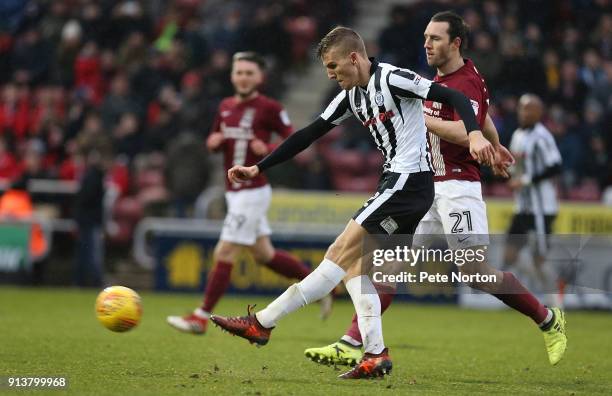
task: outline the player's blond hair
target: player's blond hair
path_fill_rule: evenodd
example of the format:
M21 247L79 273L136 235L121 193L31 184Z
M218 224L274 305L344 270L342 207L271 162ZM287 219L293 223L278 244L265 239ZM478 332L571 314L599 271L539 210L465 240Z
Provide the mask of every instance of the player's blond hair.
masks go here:
M352 52L356 52L359 53L365 57L367 57L365 45L363 40L359 34L355 31L353 29L342 26L337 26L324 36L319 43L317 49L317 57L321 58L329 51L333 48L341 49L343 55L347 55Z

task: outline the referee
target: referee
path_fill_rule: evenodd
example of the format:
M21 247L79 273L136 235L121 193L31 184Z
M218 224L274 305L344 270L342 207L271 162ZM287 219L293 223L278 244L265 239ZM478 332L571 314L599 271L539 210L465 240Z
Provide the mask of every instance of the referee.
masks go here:
M527 242L527 233L535 232L537 244L533 252L533 259L536 272L545 292L551 293L554 288L554 275L548 274L544 266L547 249L547 237L552 231L552 226L558 212L558 199L554 179L561 171L561 156L551 132L540 122L544 108L541 98L533 94L525 94L519 99L518 110L519 127L512 135L510 149L516 159L516 166L509 184L515 193L515 213L508 233L509 237L505 248L504 261L506 267L514 265L517 260L519 252Z

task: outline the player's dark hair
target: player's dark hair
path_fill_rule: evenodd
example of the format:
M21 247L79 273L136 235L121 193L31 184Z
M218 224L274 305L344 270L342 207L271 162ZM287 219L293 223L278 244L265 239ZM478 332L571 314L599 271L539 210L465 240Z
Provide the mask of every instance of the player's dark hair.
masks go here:
M337 26L324 36L319 43L316 52L318 58L322 58L332 47L341 47L346 54L353 52L358 52L365 56L366 56L366 51L364 42L360 35L352 29L341 26Z
M465 22L463 18L457 14L451 11L444 11L435 14L431 19L432 22L447 22L449 26L448 31L451 43L456 37L460 38L460 45L459 50L461 54L466 47L467 47L467 43L469 30L469 26Z
M241 51L243 52L238 52L234 54L232 58L233 62L240 61L242 60L252 62L258 65L261 70L264 70L266 65L265 61L263 57L257 53L253 51Z

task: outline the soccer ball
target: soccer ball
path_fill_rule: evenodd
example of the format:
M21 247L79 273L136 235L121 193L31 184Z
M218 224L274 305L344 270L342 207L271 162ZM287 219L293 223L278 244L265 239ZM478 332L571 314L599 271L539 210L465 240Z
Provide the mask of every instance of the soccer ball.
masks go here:
M104 289L98 296L95 303L96 315L101 324L108 329L115 332L124 332L129 330L136 326L140 321L142 314L141 298L135 291L129 288L121 286L112 286Z

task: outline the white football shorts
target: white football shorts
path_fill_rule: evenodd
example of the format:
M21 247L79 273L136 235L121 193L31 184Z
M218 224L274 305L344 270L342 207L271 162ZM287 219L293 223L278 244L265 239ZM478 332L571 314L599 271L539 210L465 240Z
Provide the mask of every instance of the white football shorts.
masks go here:
M227 208L227 214L225 218L220 238L220 240L249 246L254 244L258 237L270 235L271 231L267 217L267 212L271 202L272 192L270 185L261 187L236 191L229 191L225 193Z
M489 244L488 227L486 205L482 198L482 191L480 182L460 180L449 180L434 182L435 190L434 203L417 227L413 243L413 247L428 246L441 237L445 238L450 249L461 249Z

